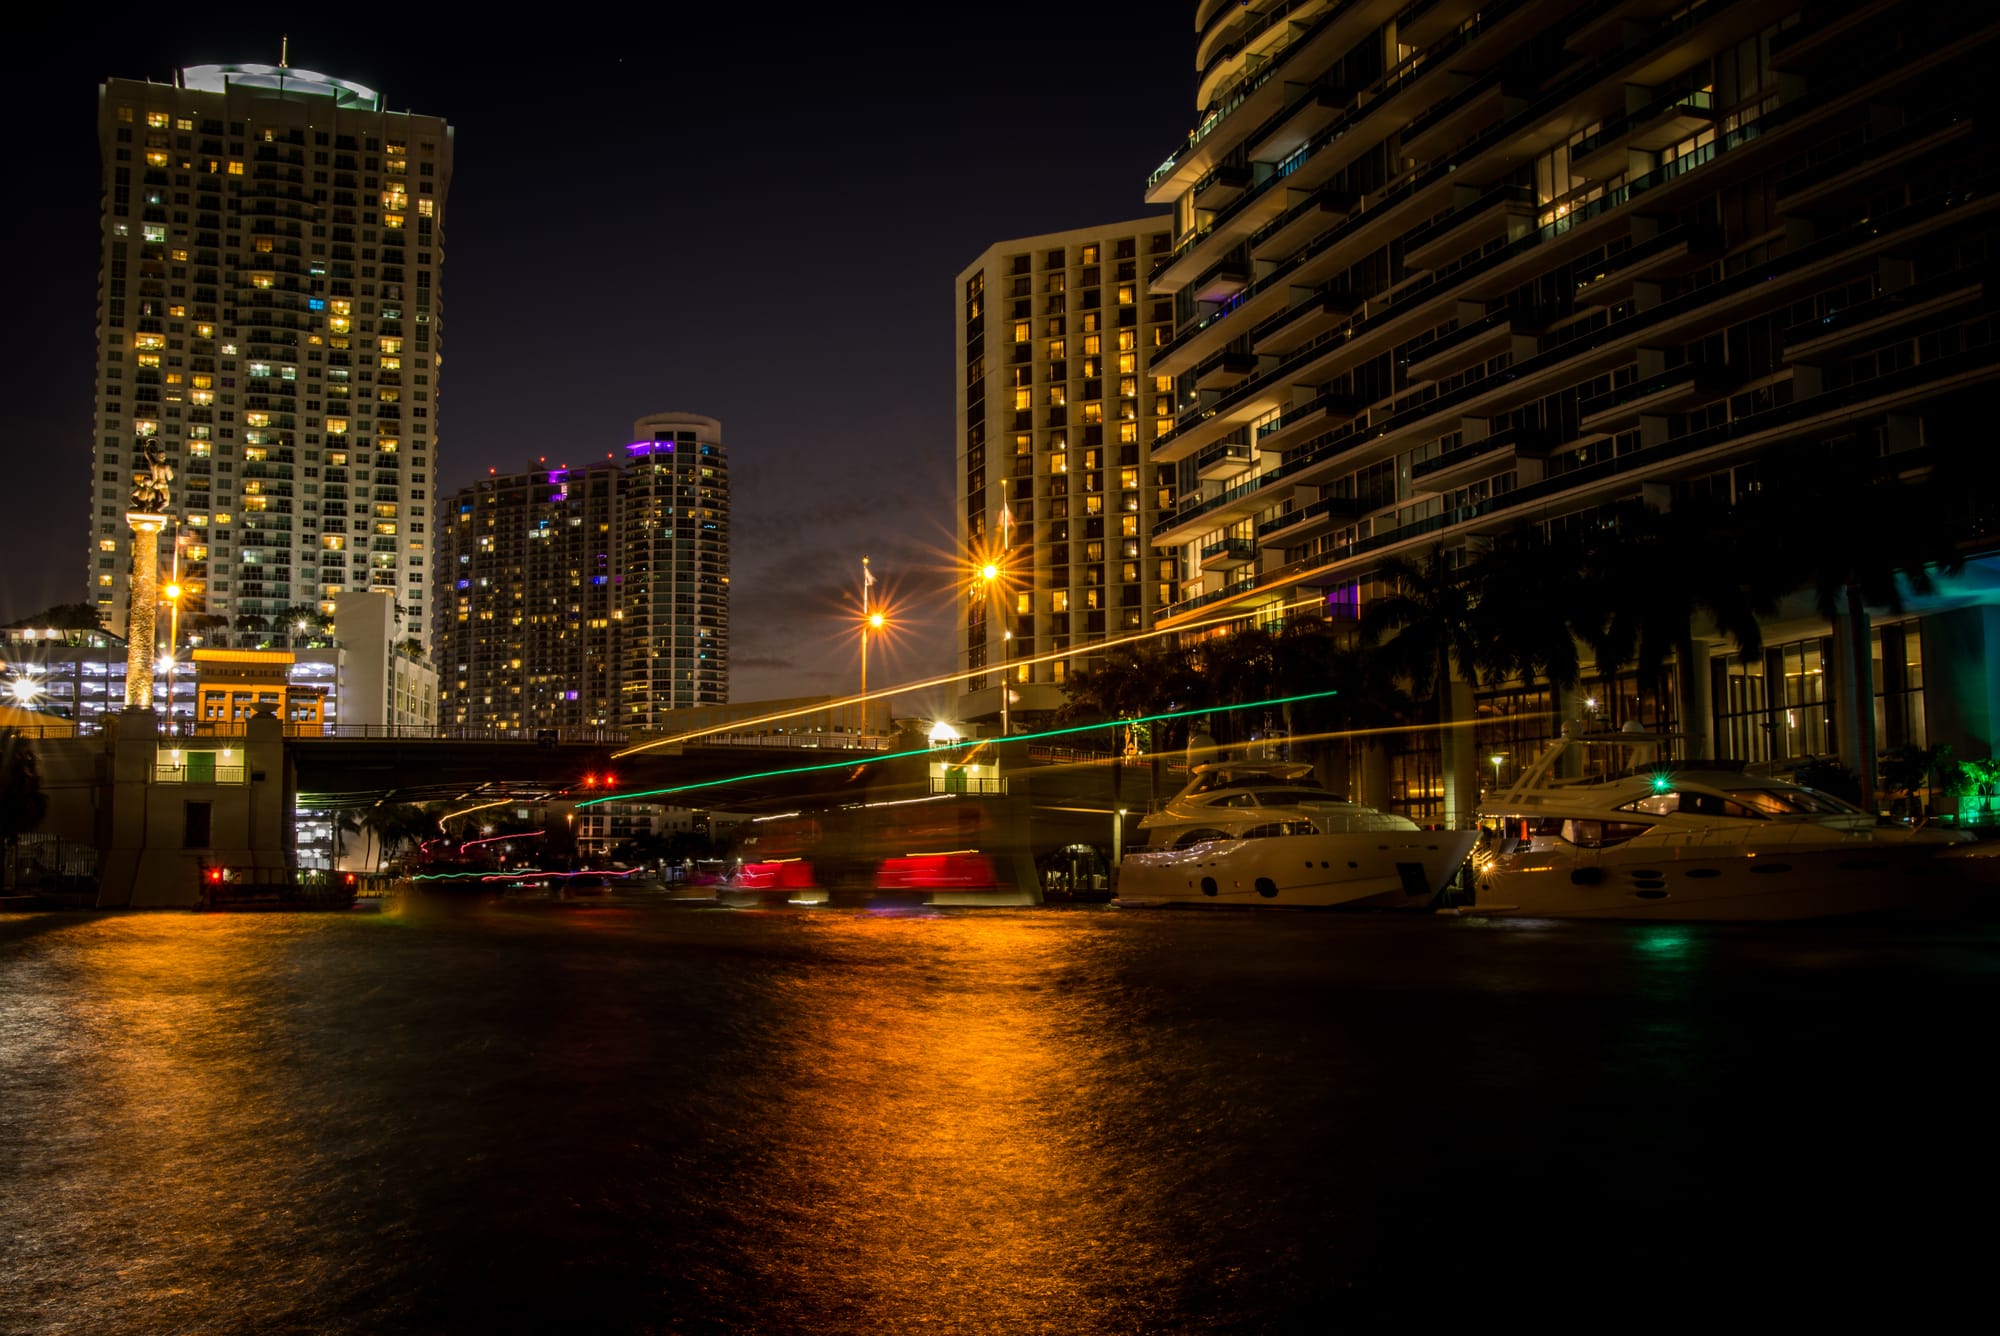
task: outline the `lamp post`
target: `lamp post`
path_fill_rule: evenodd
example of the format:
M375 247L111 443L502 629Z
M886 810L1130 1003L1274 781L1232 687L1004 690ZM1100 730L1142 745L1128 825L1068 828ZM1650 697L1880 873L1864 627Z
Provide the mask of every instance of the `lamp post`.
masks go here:
M860 687L863 734L867 734L868 728L867 675L870 632L878 634L886 628L887 618L884 612L874 606L872 598L873 576L869 557L862 558L863 572L860 636Z
M1010 657L1012 635L1011 630L1003 630L1003 648L1001 682L1001 699L1002 737L1011 736L1010 713L1011 683L1012 671Z
M183 591L178 579L178 571L183 535L176 531L170 580L161 591L161 596L168 603L170 623L168 649L165 663L166 687L166 714L170 733L176 731L175 718L175 683L178 654L178 608Z

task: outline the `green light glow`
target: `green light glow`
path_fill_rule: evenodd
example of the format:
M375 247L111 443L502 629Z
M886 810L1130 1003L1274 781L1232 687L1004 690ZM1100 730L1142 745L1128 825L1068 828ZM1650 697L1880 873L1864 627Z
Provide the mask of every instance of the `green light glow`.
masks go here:
M609 795L576 803L578 809L610 802L630 801L751 781L831 770L843 770L890 760L944 753L996 743L1002 739L967 739L945 745L884 754L861 760L854 759L754 773L652 790ZM1003 740L1009 744L1114 729L1172 719L1257 709L1335 696L1338 692L1330 690L1227 706L1207 707L1044 731L1030 734L1015 734Z
M1655 773L1652 778L1651 785L1654 793L1661 794L1669 792L1672 788L1672 779L1665 773Z

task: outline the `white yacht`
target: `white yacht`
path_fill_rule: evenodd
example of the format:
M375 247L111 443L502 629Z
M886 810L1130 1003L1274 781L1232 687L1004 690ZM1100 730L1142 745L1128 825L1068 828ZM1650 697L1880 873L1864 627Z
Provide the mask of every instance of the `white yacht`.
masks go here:
M1137 824L1147 843L1126 853L1119 866L1118 905L1223 904L1309 907L1368 906L1426 907L1465 862L1477 832L1428 831L1405 818L1356 804L1313 783L1309 764L1236 761L1197 766L1184 790Z
M1666 739L1656 735L1620 733L1562 738L1527 767L1516 784L1480 807L1480 842L1473 854L1474 902L1455 911L1463 914L1685 920L1786 920L1913 908L1968 895L1976 883L1991 880L2000 860L1964 832L1885 821L1831 795L1775 777L1746 773L1738 761L1664 761Z

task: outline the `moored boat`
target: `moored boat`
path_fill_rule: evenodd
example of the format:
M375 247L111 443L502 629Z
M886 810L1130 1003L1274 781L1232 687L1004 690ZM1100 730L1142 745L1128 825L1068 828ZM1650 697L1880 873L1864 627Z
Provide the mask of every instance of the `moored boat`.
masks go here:
M1525 770L1517 783L1482 806L1480 841L1473 855L1473 902L1460 913L1677 920L1786 920L1917 909L1971 898L2000 864L1966 832L1887 821L1824 792L1724 761L1664 761L1665 739L1656 735L1621 733L1562 738Z
M1147 843L1125 854L1119 866L1118 905L1221 904L1309 907L1427 907L1466 860L1477 833L1424 830L1408 819L1351 802L1312 783L1310 765L1275 762L1222 762L1197 767L1182 792L1137 824Z

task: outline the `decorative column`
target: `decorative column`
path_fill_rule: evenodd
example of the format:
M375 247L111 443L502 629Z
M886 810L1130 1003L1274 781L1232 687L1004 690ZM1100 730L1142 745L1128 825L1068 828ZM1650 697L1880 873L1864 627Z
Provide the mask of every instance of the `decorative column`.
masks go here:
M151 710L156 647L156 616L158 600L158 536L170 521L166 512L170 501L168 485L174 475L157 442L149 439L144 448L146 471L135 476L131 496L133 509L126 515L132 534L132 566L127 619L128 653L125 707Z
M125 705L151 710L156 656L156 611L158 599L158 536L170 521L164 514L134 511L125 516L132 530L133 559L127 622L128 650Z

